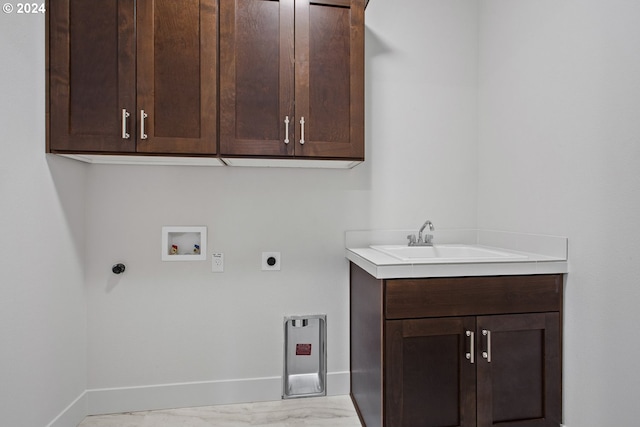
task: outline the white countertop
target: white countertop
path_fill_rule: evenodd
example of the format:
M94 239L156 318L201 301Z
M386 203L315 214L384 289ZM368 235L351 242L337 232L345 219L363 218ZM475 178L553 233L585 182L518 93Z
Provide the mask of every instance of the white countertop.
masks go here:
M442 262L435 260L420 262L404 261L371 248L370 245L393 244L406 244L406 235L416 231L407 230L347 231L346 236L346 258L378 279L471 276L550 274L568 273L568 240L564 237L503 232L486 230L455 230L435 230L434 244L463 244L495 249L509 253L526 256L526 259L475 261L455 263L450 261Z

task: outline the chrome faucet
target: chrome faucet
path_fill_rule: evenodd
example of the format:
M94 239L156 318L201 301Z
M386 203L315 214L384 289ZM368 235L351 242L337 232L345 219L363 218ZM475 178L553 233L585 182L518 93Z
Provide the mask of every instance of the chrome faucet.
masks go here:
M428 219L421 227L418 232L417 240L415 234L411 234L406 237L409 239L408 246L433 246L433 234L427 234L423 238L423 232L428 226L429 231L433 231L434 227L433 223Z

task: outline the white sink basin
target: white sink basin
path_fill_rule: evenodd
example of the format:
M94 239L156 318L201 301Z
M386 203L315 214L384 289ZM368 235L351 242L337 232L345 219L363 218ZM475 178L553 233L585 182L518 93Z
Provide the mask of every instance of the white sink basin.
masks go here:
M372 245L371 248L388 255L403 261L417 263L457 263L482 262L521 261L529 258L525 255L515 254L475 245L445 245L423 246L385 245Z

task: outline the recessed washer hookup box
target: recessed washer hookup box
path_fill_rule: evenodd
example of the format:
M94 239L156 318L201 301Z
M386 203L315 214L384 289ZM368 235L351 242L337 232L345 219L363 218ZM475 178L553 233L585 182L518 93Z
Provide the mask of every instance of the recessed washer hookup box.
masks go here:
M306 316L295 316L285 317L284 324L284 348L283 399L326 395L326 315L310 315Z

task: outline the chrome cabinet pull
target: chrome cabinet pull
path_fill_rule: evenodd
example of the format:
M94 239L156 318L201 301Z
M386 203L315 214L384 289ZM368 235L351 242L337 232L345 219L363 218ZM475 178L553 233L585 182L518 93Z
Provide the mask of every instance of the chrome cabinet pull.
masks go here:
M144 140L148 138L148 136L145 132L145 120L148 116L148 114L143 110L141 110L140 120L141 122L141 132L140 136L142 140Z
M467 360L469 360L471 364L474 364L474 352L475 354L474 345L474 332L467 330L466 332L466 336L470 338L469 342L470 352L467 352L465 356Z
M304 136L305 132L305 127L304 129L305 121L303 116L300 121L301 127L301 136L300 143L302 146L305 142Z
M290 124L289 116L286 116L284 121L285 125L285 137L284 142L285 144L289 144L289 122Z
M486 349L487 350L482 353L482 357L486 359L489 364L491 361L491 331L489 330L483 329L482 332L482 336L486 336L486 340L487 344Z
M122 109L122 139L129 139L130 135L127 130L128 118L130 117L130 113L125 109Z

